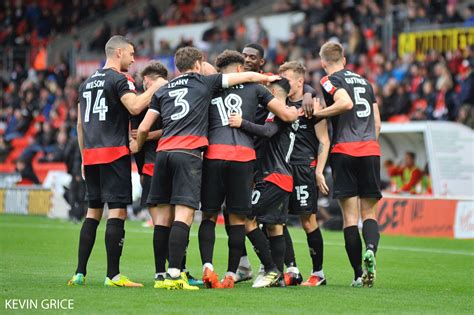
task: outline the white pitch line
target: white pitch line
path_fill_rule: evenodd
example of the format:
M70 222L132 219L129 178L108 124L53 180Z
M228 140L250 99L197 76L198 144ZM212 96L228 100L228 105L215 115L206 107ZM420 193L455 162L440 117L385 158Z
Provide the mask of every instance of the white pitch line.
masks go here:
M408 251L411 252L420 252L434 254L444 254L453 255L470 256L474 256L474 252L461 251L457 250L445 249L435 249L406 246L401 246L381 245L380 250ZM25 228L32 229L30 228L48 229L55 230L53 229L68 230L75 230L79 226L67 225L62 225L36 224L26 224L6 222L0 222L0 227L6 227ZM142 229L126 229L127 233L151 234L153 230L144 228ZM344 247L344 243L325 241L324 245ZM216 233L216 238L227 238L227 235L218 233ZM306 244L306 241L296 240L292 242L299 244ZM199 235L196 233L190 233L191 236L197 237Z

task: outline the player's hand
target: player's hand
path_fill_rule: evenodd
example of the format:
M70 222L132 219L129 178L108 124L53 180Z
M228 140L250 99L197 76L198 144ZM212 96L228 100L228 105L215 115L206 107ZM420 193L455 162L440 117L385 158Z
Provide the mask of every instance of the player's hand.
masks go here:
M316 179L317 185L319 189L324 195L328 195L329 191L329 189L326 183L325 178L323 174L323 173L316 172Z
M81 164L81 175L83 180L85 181L85 177L84 164Z
M267 83L267 84L281 79L281 77L277 75L272 75L270 76L264 75L264 79L263 79L262 83Z
M313 116L317 115L315 114L317 113L323 109L319 98L313 98Z
M242 123L242 116L236 113L232 113L229 118L229 126L233 128L240 128Z
M308 97L304 97L303 100L302 104L302 108L304 111L304 116L309 119L311 119L313 115L314 109L314 102L313 98L309 99Z
M137 129L132 129L130 133L131 139L135 139L136 141L137 137Z
M136 140L135 139L131 139L129 144L130 150L132 154L135 154L139 152L138 144Z

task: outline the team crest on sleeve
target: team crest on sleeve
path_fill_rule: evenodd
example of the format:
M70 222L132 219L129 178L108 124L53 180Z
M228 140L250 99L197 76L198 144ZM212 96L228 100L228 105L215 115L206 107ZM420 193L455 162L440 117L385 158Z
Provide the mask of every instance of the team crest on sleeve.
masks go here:
M323 87L325 90L327 92L332 95L336 90L336 89L329 79L328 76L326 76L322 78L320 82Z
M127 82L128 82L129 89L133 91L135 91L135 87L134 83L128 80Z

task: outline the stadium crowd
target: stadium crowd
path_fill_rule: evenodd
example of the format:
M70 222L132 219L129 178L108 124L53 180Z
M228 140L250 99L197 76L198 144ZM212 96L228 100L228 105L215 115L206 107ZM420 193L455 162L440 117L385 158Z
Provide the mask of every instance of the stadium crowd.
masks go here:
M242 49L244 44L250 41L259 41L266 49L266 60L265 71L274 72L285 60L301 60L308 67L306 82L318 89L323 72L317 53L323 42L331 39L341 41L348 54L348 68L368 78L374 84L381 115L383 121L440 120L460 121L474 128L474 75L472 68L474 61L474 49L443 54L433 52L420 62L410 56L390 58L383 54L381 41L383 21L390 7L378 1L364 1L360 3L314 0L286 1L277 1L273 8L275 12L299 10L305 13L304 22L294 27L291 39L286 42L278 42L276 47L269 47L267 31L259 22L255 32L251 34L241 20L232 25L218 24L204 34L210 61L225 48ZM18 63L12 73L2 73L0 103L0 161L4 162L12 152L12 142L27 135L30 140L24 151L12 157L24 161L34 160L40 162L61 161L66 143L75 143L75 131L77 88L81 78L70 77L67 63L60 63L43 71L28 70ZM5 46L22 44L37 38L46 38L60 30L73 31L74 26L89 20L92 11L99 15L108 10L122 6L124 1L38 2L8 1L2 4L0 20L5 27L0 34L0 43ZM234 1L192 1L176 0L166 11L160 12L150 3L147 8L139 12L133 12L119 29L107 31L89 42L88 49L103 49L104 42L112 32L128 33L139 31L149 26L162 25L173 25L215 20L219 17L232 14L244 2ZM455 23L474 24L474 7L470 5L468 14L462 15L456 11L456 1L399 1L394 7L395 34L408 25ZM172 55L178 48L193 43L183 42L173 48L163 41L160 51L147 50L148 57ZM63 20L64 12L75 12L71 19Z

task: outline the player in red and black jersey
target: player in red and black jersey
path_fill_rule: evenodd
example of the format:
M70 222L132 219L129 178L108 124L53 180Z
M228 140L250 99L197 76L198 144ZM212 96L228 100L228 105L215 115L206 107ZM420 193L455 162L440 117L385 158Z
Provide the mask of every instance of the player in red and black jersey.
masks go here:
M262 153L262 160L257 166L262 176L261 181L257 182L252 195L252 214L246 222L247 235L256 249L258 255L265 269L265 273L258 276L255 281L253 287L265 287L277 284L285 285L282 276L285 252L285 239L283 235L283 226L286 222L289 197L293 189L293 179L289 162L295 139L295 133L298 128L298 121L291 124L284 122L270 113L266 123L262 126L242 119L241 115L232 115L229 120L231 127L237 128L268 139ZM286 100L290 86L287 79L282 79L272 84L270 88L275 97L282 101ZM265 224L268 241L258 227L257 222ZM271 250L271 256L267 253Z
M284 103L276 99L267 88L260 84L254 83L246 83L220 90L214 94L209 111L209 145L204 156L201 197L203 216L199 231L199 240L204 273L203 279L208 287L218 288L222 286L225 288L232 288L236 279L236 273L242 252L245 247L245 217L250 214L250 199L252 191L255 154L253 137L242 130L229 127L229 116L235 112L248 121L254 122L257 106L259 104L286 121L292 121L296 119L297 113L296 109L287 108ZM224 201L229 220L228 235L229 255L227 275L221 285L214 271L212 260L215 236L215 223ZM216 64L222 74L243 72L244 57L237 51L226 50L217 57Z
M318 121L315 117L309 118L301 114L298 120L299 124L290 161L294 181L294 185L289 204L289 213L299 216L304 230L305 230L313 266L312 275L302 284L308 286L315 286L327 284L323 271L323 238L316 219L317 210L318 188L327 195L327 187L323 173L329 153L329 139L326 119ZM287 105L296 107L298 109L302 108L303 94L307 91L312 93L315 98L317 93L310 87L304 85L305 67L301 62L291 61L280 66L279 73L282 77L287 78L291 87L287 100ZM285 276L285 284L290 285L301 284L302 278L297 266L291 238L287 237L286 249L285 262L287 269ZM290 235L285 225L284 233Z
M163 134L159 141L154 172L150 192L147 203L158 208L158 212L171 229L162 233L159 239L169 239L168 246L161 249L169 252L169 263L165 281L155 281L155 288L182 289L194 290L198 288L190 286L180 274L180 269L188 239L190 226L193 220L195 210L199 208L201 186L202 164L201 152L208 144L208 110L213 93L219 89L247 82L271 82L279 78L253 73L201 75L203 56L201 51L193 47L183 47L175 53L175 65L182 74L170 81L156 92L152 100L150 108L138 129L137 141L131 144L133 153L139 151L145 141L150 128L160 115L163 123Z
M135 95L135 89L132 79L124 73L134 61L134 49L132 43L122 36L112 36L106 44L105 48L107 60L103 68L98 70L82 83L79 89L78 120L78 139L82 157L87 192L86 197L89 204L87 214L80 233L78 260L78 266L75 274L69 282L70 286L84 284L87 262L95 241L97 227L102 216L104 203L108 204L109 212L105 236L107 255L107 274L105 285L112 286L143 286L131 281L126 277L120 274L119 263L123 247L124 233L124 221L126 217L126 206L132 202L131 171L131 163L128 144L129 132L129 114L136 115L146 108L153 94L163 82L158 81L152 85L148 91L139 96Z
M375 256L380 236L376 219L376 204L381 197L380 186L380 157L381 153L378 138L380 130L380 116L371 84L360 75L344 69L345 63L343 48L339 43L329 42L321 47L320 54L323 66L327 74L321 81L327 108L317 109L314 113L317 118L323 118L330 117L333 125L333 135L330 161L334 179L334 197L338 199L343 210L344 232L347 253L354 271L354 279L352 285L356 287L365 286L371 287L375 279ZM359 211L363 221L362 233L366 246L366 250L363 256L365 271L362 267L362 245L358 229Z

